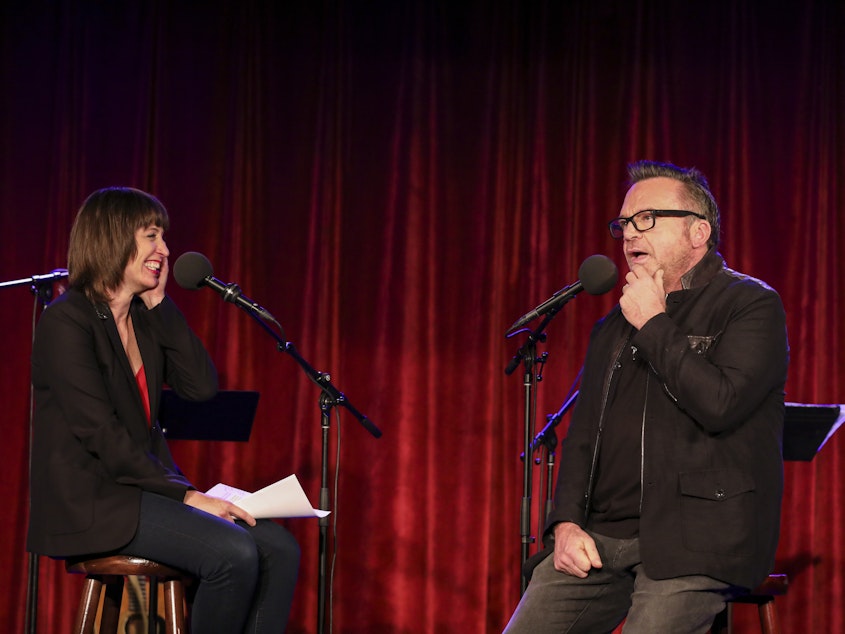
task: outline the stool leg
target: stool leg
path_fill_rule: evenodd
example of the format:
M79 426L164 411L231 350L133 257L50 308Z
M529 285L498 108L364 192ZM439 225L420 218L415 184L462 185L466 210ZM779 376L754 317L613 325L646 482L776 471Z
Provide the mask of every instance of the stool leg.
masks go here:
M774 599L770 598L769 600L759 605L758 610L761 626L761 630L763 634L781 634L781 630L776 611Z
M106 587L101 616L100 631L101 634L117 634L120 615L120 609L123 596L124 582L124 576L110 576L102 578Z
M147 580L148 610L148 634L156 634L158 630L158 578L150 576Z
M181 579L167 579L164 584L165 617L167 634L185 634L184 609L184 591Z
M80 601L76 620L73 631L78 634L93 634L95 621L102 588L102 582L98 579L90 576L85 579L83 591Z

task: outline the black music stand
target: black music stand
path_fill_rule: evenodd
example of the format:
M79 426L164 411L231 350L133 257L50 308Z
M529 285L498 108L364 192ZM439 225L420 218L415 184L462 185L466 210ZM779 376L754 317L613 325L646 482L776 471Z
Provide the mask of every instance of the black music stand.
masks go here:
M181 398L172 390L163 390L159 412L159 421L165 436L168 440L238 441L245 442L249 439L259 397L259 391L221 391L214 397L205 401L189 401Z
M783 460L788 461L811 461L815 455L845 421L845 406L834 404L812 404L786 403L783 444Z

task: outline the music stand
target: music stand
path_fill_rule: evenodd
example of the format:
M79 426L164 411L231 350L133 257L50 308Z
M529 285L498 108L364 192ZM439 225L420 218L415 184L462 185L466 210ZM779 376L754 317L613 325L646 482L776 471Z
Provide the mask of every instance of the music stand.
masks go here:
M165 437L170 440L238 441L245 442L249 439L259 397L259 391L221 391L214 397L205 401L189 401L181 398L172 390L163 390L159 413L159 420Z
M783 444L783 459L793 461L811 461L815 455L845 421L845 406L833 404L812 404L786 403Z

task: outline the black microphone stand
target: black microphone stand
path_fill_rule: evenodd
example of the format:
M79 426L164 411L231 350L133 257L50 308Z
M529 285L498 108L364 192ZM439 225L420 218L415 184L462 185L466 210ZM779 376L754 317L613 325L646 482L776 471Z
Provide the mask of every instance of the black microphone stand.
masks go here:
M57 269L45 275L38 275L0 283L0 289L25 285L29 285L31 291L41 305L43 311L52 300L54 282L67 277L67 269ZM28 566L24 633L33 634L37 631L37 611L39 587L39 557L36 553L28 552ZM32 390L30 386L29 457L29 468L31 473L33 423Z
M68 273L67 269L55 269L49 273L42 275L36 275L29 277L4 282L0 282L0 289L28 285L32 293L35 294L45 308L52 299L53 293L53 283L68 277Z
M506 375L511 375L522 361L524 368L524 440L523 463L523 496L521 501L520 516L521 562L523 563L529 558L530 546L536 540L531 534L531 512L533 481L532 477L531 452L533 425L535 414L536 384L542 380L542 369L548 359L548 352L537 357L537 343L546 341L545 328L561 308L557 307L545 314L544 318L536 329L530 332L525 342L511 360L505 370ZM525 590L528 582L521 573L521 595ZM540 364L540 371L535 374L535 364ZM511 337L523 330L519 330L506 336Z
M579 393L576 389L565 401L556 413L547 415L547 424L534 438L530 446L532 453L545 448L546 452L545 508L545 515L538 517L538 534L542 534L547 518L553 509L554 489L553 479L555 462L555 453L558 441L555 429L567 412L576 402Z
M338 406L344 407L377 439L383 434L376 425L354 407L345 396L333 385L329 374L317 371L300 355L293 344L286 339L281 325L272 318L273 323L280 329L280 333L275 332L259 314L245 307L240 307L256 321L276 340L278 350L291 355L309 377L320 389L319 405L321 420L321 473L320 508L327 510L330 508L328 466L328 436L331 410ZM328 537L328 516L319 519L318 574L318 599L317 632L322 634L324 630L325 616Z

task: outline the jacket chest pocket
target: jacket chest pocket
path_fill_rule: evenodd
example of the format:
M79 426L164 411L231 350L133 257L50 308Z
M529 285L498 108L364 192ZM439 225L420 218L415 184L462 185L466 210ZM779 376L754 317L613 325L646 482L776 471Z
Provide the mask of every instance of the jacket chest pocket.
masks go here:
M679 474L683 539L686 547L693 551L730 555L748 554L753 550L755 510L755 484L752 475L737 469L720 469L683 473Z
M720 332L715 335L706 336L700 335L687 335L688 343L691 350L697 354L706 356L714 345L719 336Z

